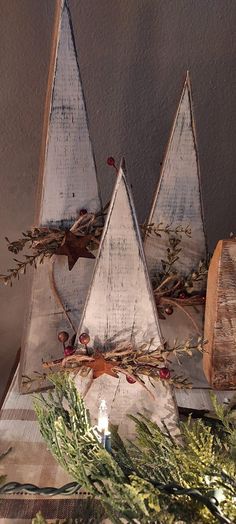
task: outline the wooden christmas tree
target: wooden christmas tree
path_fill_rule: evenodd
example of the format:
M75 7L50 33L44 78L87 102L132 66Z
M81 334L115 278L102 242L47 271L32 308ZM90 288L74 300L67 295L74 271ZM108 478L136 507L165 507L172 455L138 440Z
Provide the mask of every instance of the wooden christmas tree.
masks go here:
M198 266L199 261L206 258L206 242L204 229L199 166L192 101L189 73L187 75L172 129L158 184L150 214L148 218L148 223L168 225L173 229L178 226L191 227L191 238L185 235L182 236L181 249L181 256L174 266L178 272L185 275ZM168 247L168 238L165 234L161 238L153 236L146 236L145 246L148 268L151 276L162 268L161 260L166 258L166 251Z
M171 239L181 240L177 247L181 249L171 269L179 275L185 277L192 272L199 270L199 263L206 260L207 256L202 204L200 174L192 99L191 88L189 74L187 74L177 111L174 121L153 203L147 223L161 224L162 228L169 227L171 234L161 233L161 237L147 234L144 242L144 246L149 272L152 279L159 273L163 271L163 261L168 260L168 251L173 252ZM160 320L161 329L164 337L171 346L175 340L182 342L197 336L203 335L203 307L198 305L197 309L190 306L184 306L184 301L179 300L179 307L174 307L173 316L166 315L166 320ZM193 358L181 357L182 371L189 376L195 387L206 387L206 383L202 368L202 356L196 352ZM178 404L195 407L196 392L192 392L176 391ZM198 293L204 290L201 279L197 284ZM185 308L185 313L181 308L182 304ZM187 232L191 229L191 235Z
M54 227L70 228L78 217L81 209L94 213L100 209L100 205L94 160L88 129L87 118L70 15L66 2L58 0L56 4L56 15L45 114L43 141L36 219L36 225ZM65 330L71 334L77 330L82 310L88 289L93 267L93 260L79 259L72 271L68 272L66 256L56 256L53 261L47 260L34 271L31 292L23 336L22 347L21 374L31 377L35 371L42 372L41 360L58 356L61 350L57 337L58 330ZM29 389L29 383L21 390L28 391L40 388L40 382L34 381Z
M146 264L138 225L132 198L126 179L124 162L119 171L95 265L93 277L78 333L86 333L90 336L89 348L105 351L112 348L118 343L132 343L135 347L139 347L144 343L150 344L150 350L162 346L162 340L154 301ZM111 422L119 425L121 434L132 436L133 427L127 416L141 411L159 422L164 419L171 431L175 431L175 426L177 419L177 413L172 391L170 385L154 381L153 384L143 377L146 385L150 390L153 396L139 383L132 384L128 383L125 376L121 374L116 378L104 374L94 379L90 376L85 378L77 377L78 387L85 397L86 404L95 420L101 398L107 401Z

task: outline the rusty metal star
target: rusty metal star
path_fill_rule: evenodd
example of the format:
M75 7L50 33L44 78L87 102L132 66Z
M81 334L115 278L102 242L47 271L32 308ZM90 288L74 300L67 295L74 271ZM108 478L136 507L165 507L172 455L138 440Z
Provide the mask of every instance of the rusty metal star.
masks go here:
M95 256L87 249L87 245L91 242L91 235L81 236L76 236L70 230L66 231L62 242L60 246L57 250L55 254L60 255L64 255L68 257L68 266L70 271L74 265L80 257L85 258L95 258Z
M86 367L92 368L93 372L93 378L95 379L99 377L104 374L110 375L110 376L118 378L118 374L114 371L115 365L116 364L106 360L101 354L98 354L94 356L94 360L89 362L86 362Z

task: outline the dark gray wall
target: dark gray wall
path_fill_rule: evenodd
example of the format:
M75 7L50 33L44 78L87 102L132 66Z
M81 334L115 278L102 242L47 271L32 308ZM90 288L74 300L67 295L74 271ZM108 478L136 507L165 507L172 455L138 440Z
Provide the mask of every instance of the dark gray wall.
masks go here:
M185 75L186 69L190 70L192 83L201 168L206 224L211 249L220 238L236 230L235 147L236 121L236 36L236 0L69 0L71 9L93 144L104 201L109 198L114 180L113 171L106 166L106 156L113 155L117 160L125 154L140 221L146 216L159 175L160 166ZM53 23L54 0L0 0L1 15L0 20L0 152L0 219L1 229L0 272L4 271L9 265L10 258L5 248L4 235L14 239L32 223L33 217L35 188L37 179L43 114L50 50L50 40ZM2 389L15 352L19 346L26 295L26 278L22 278L12 289L0 288L1 385Z

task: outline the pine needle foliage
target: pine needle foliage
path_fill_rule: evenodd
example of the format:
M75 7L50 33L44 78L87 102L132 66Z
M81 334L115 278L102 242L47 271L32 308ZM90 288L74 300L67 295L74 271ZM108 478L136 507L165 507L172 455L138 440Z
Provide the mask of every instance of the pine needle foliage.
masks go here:
M137 437L135 442L123 442L118 433L116 428L112 427L112 452L108 453L100 444L95 428L92 427L86 407L75 386L72 378L68 375L57 374L50 377L56 389L45 396L40 395L34 403L42 435L55 458L88 493L100 501L111 521L118 524L125 522L151 524L215 524L219 522L227 524L236 522L236 464L234 455L235 435L235 422L214 399L213 402L219 422L213 424L207 421L200 420L194 421L190 419L180 424L181 442L173 439L165 426L161 428L141 414L131 417L136 426Z

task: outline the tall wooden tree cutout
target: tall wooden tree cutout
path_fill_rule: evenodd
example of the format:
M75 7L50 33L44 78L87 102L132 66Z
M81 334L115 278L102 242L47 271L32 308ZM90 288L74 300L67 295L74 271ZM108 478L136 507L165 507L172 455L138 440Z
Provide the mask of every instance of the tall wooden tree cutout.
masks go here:
M162 223L174 227L181 225L191 227L191 238L183 235L181 245L182 249L180 258L175 266L181 274L187 274L198 265L199 261L206 258L206 242L203 219L203 213L201 193L200 174L192 100L189 72L187 74L177 111L174 121L161 172L160 180L157 187L148 221L148 223ZM161 270L161 260L166 258L166 252L168 245L168 237L163 234L162 238L152 236L145 239L145 251L149 270L151 275L157 271Z
M112 198L97 257L90 289L78 333L87 332L90 336L90 345L94 348L105 348L120 341L128 342L132 341L137 346L152 340L151 349L162 346L162 340L146 264L132 197L126 179L124 162L122 162ZM138 383L129 384L123 374L116 378L104 374L98 378L94 379L77 377L77 385L84 396L92 417L96 420L100 399L106 399L110 415L111 423L118 424L121 434L132 437L133 427L126 414L141 412L159 422L164 419L172 432L176 429L177 414L176 406L171 387L158 382L152 387L150 381L145 381L154 395L155 399Z
M153 203L147 222L158 224L169 225L173 230L178 226L191 227L191 237L182 233L181 250L178 261L174 265L177 271L182 275L187 275L192 271L198 268L200 260L206 260L206 241L204 227L200 175L191 89L189 74L187 74L174 121ZM170 317L160 321L162 332L166 340L171 344L175 338L180 342L185 340L192 336L196 331L191 321L179 310L175 308L174 314ZM162 260L167 260L167 250L169 246L169 235L163 233L161 238L153 235L145 237L145 252L149 271L151 278L162 269ZM207 385L202 370L202 358L197 353L193 359L182 359L183 369L192 379L195 386ZM203 332L203 309L200 305L197 312L192 308L187 307L199 329L198 335ZM183 395L182 391L177 392L177 397ZM188 399L192 396L188 393Z
M101 209L93 154L89 136L86 111L83 94L70 14L67 4L62 0L57 0L56 5L55 20L45 113L41 163L38 191L38 198L35 225L70 228L78 216L80 209L85 208L89 212L95 212ZM93 260L79 259L71 272L68 272L66 256L56 256L53 263L49 260L38 267L34 272L22 344L21 374L32 377L35 371L42 372L42 359L58 358L62 350L57 338L58 331L65 330L72 334L77 329L87 293L94 264ZM40 388L40 382L34 381L31 388L22 386L22 390L27 392Z

